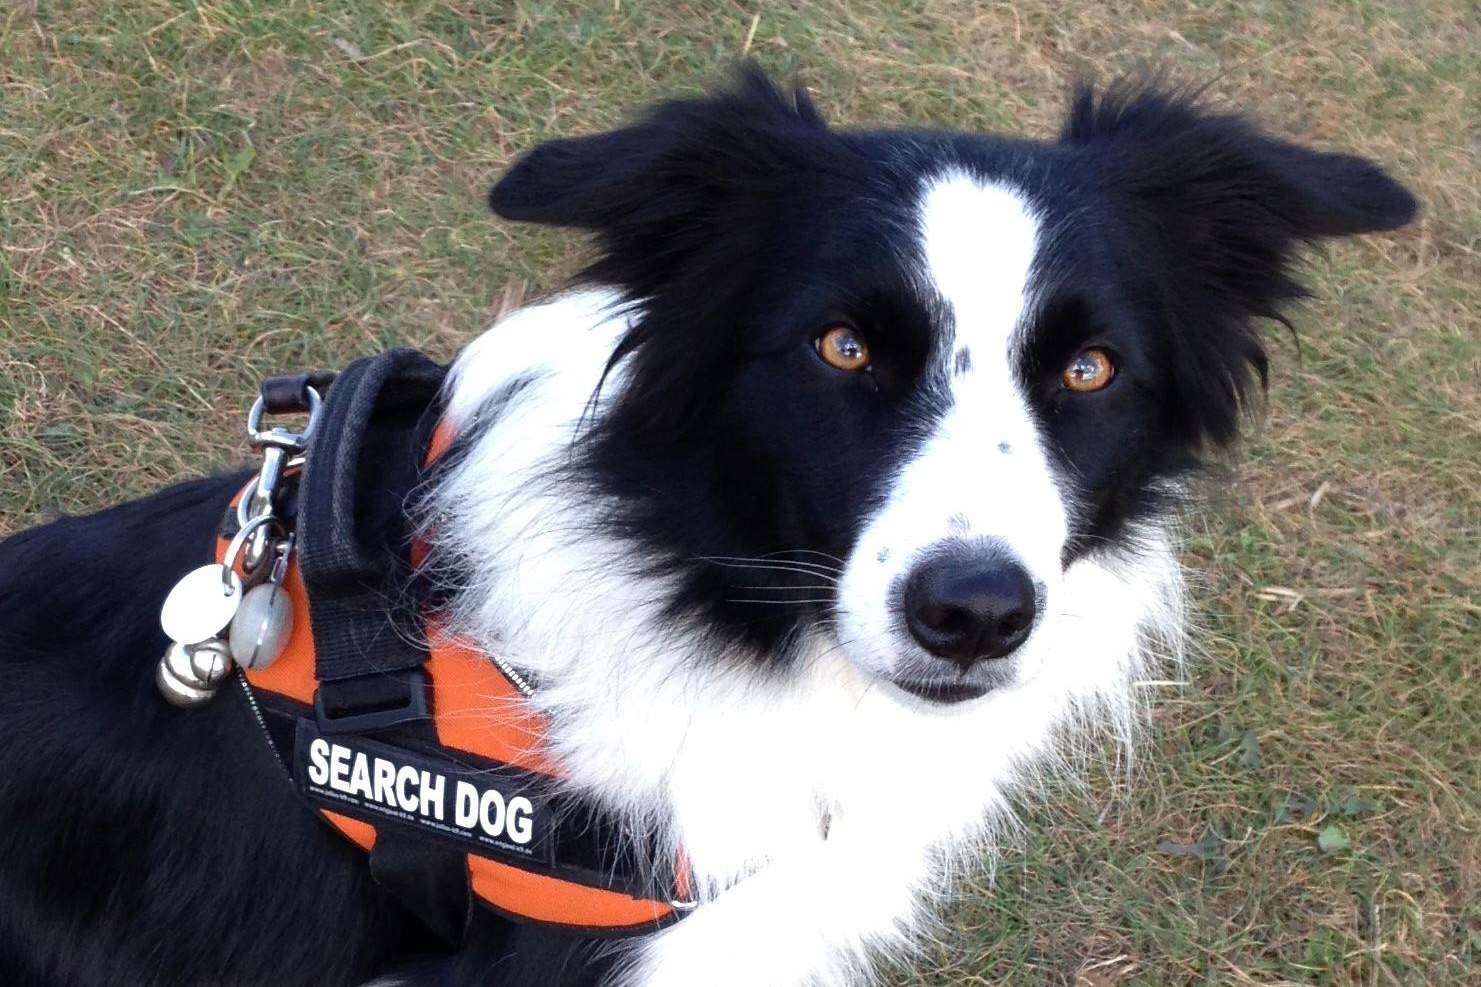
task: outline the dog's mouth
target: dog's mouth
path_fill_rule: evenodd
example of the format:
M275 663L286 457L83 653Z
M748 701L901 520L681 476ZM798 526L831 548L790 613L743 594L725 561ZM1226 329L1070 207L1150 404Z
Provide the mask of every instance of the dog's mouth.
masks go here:
M991 691L991 686L970 683L911 679L891 679L892 684L908 694L931 703L942 705L952 705L982 697Z

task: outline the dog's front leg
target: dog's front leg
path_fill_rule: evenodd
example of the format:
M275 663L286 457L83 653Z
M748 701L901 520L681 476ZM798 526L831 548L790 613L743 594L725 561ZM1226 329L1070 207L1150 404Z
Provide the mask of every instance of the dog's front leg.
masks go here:
M916 848L891 847L881 840L850 839L836 831L830 839L818 842L812 852L775 861L698 908L693 914L645 944L632 963L614 982L622 987L686 987L698 983L722 987L790 987L794 985L850 985L865 981L871 957L882 948L898 950L907 943L907 932L926 921L927 853Z

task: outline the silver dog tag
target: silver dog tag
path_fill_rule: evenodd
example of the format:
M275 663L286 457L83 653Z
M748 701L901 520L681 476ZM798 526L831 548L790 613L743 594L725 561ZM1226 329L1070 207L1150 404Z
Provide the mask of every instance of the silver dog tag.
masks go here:
M286 590L276 583L262 583L247 591L231 623L228 637L232 657L243 667L253 669L267 668L278 658L287 642L293 623L293 605Z
M242 583L236 573L217 564L209 564L191 571L173 587L162 606L160 618L162 629L171 640L184 645L193 645L217 636L232 620L242 600Z

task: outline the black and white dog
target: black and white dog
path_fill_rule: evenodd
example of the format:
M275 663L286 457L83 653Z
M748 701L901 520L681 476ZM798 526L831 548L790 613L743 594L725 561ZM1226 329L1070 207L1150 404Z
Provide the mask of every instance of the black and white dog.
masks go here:
M1321 238L1396 228L1415 214L1411 196L1366 159L1301 149L1155 86L1080 92L1053 143L929 130L830 129L807 100L750 71L725 93L663 104L624 130L543 144L514 165L491 193L499 216L593 231L598 253L572 290L512 314L468 347L452 369L445 407L464 447L419 514L458 630L502 647L534 675L570 785L686 853L700 905L686 920L646 938L607 946L488 919L476 945L413 981L457 984L840 985L867 982L872 960L908 949L953 872L978 862L1015 786L1062 757L1063 745L1086 723L1132 729L1135 684L1154 657L1178 652L1182 606L1173 517L1202 456L1229 443L1267 365L1253 319L1274 318L1301 292L1291 273L1298 249ZM159 603L176 577L206 560L220 511L241 478L228 476L18 534L0 546L0 979L15 985L351 984L385 974L410 941L409 920L369 881L363 858L298 805L239 703L176 711L155 694Z

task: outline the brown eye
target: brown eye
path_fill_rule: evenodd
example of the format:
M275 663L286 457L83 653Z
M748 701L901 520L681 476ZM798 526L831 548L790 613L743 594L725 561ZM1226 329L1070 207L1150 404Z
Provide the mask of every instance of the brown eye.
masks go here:
M1089 348L1079 353L1066 368L1062 376L1062 383L1067 389L1078 392L1093 392L1104 388L1111 382L1115 373L1115 368L1110 356L1103 348Z
M840 325L831 328L818 337L815 343L818 352L824 361L838 369L846 371L859 371L867 369L870 363L870 356L868 348L860 337L849 327Z

